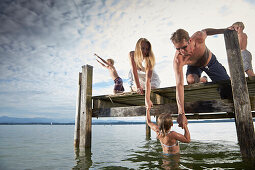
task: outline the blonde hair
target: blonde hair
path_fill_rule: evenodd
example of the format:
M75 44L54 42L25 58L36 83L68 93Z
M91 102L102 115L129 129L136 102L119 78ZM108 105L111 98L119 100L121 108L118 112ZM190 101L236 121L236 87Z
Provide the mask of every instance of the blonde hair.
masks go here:
M158 124L160 132L160 134L164 137L169 130L170 130L171 126L173 126L173 122L172 119L171 114L167 113L162 113L158 118Z
M145 38L141 38L137 41L134 54L134 60L136 64L136 66L140 69L144 68L142 65L143 60L145 60L145 66L145 70L150 70L148 69L152 70L154 68L155 62L155 57L152 51L151 43ZM141 46L142 42L148 43L149 47L149 56L147 57L143 57L142 50L141 51Z
M231 26L235 26L235 25L242 28L243 31L245 27L243 23L244 22L236 22Z
M107 59L107 62L110 62L113 66L114 64L114 60L112 59Z

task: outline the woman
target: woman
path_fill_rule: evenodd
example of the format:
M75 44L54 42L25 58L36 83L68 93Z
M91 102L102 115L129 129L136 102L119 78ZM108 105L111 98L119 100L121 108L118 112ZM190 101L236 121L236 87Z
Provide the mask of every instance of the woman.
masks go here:
M141 38L137 41L135 51L131 51L129 54L129 57L131 65L131 70L129 74L129 78L131 82L131 91L135 91L139 94L143 94L143 90L145 87L145 103L146 107L150 109L153 105L150 99L150 93L151 89L155 88L159 88L160 82L158 75L153 70L155 63L155 58L153 53L152 50L150 42L146 39L145 38Z

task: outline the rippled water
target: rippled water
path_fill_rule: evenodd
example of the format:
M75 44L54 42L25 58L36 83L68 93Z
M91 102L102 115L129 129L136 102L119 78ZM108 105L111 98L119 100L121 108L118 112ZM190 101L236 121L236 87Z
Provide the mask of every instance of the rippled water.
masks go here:
M252 164L246 163L242 161L237 140L235 126L234 122L225 122L223 123L189 123L192 142L188 144L180 144L182 154L173 156L164 156L159 142L156 138L154 132L151 132L151 137L146 139L145 132L145 125L92 125L92 146L91 150L74 150L73 141L74 125L0 125L0 169L8 170L11 169L248 169L252 168ZM174 124L174 130L183 133L181 129Z

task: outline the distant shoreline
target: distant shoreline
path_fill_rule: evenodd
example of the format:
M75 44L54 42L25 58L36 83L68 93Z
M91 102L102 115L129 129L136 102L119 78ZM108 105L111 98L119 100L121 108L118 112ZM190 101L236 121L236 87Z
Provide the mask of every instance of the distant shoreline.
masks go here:
M146 122L135 122L119 121L116 121L112 122L92 122L92 125L131 125L146 124ZM0 123L0 125L75 125L75 123L63 123L51 122L47 122L45 123ZM189 120L188 123L218 123L231 122L235 122L235 120L233 119L211 119L203 120L199 119L201 120ZM253 118L253 122L255 122L255 118ZM177 124L176 120L175 122L174 120L174 124Z
M92 122L92 125L132 125L145 124L145 122L131 122L119 121L117 122ZM75 125L75 123L59 123L50 122L46 123L0 123L0 125ZM222 119L218 120L189 120L189 123L216 123L231 122L235 122L235 120L233 119ZM174 124L176 124L176 121L174 121ZM255 122L255 119L252 120Z

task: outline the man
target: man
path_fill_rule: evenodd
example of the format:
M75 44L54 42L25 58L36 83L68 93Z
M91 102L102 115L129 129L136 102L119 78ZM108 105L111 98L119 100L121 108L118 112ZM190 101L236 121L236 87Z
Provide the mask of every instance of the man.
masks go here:
M178 29L177 31L173 33L170 39L173 43L176 49L175 58L174 56L173 64L175 73L176 83L176 98L178 109L179 116L177 120L179 124L179 126L183 127L183 124L187 123L187 118L183 115L185 114L184 107L184 89L183 66L187 65L186 79L188 84L196 83L201 82L206 82L206 80L203 76L201 79L201 74L204 70L209 77L210 77L213 82L229 79L229 77L225 69L217 60L214 54L207 48L205 44L205 40L208 34L209 35L222 34L226 29L205 29L201 31L195 32L190 38L188 32L182 29Z

